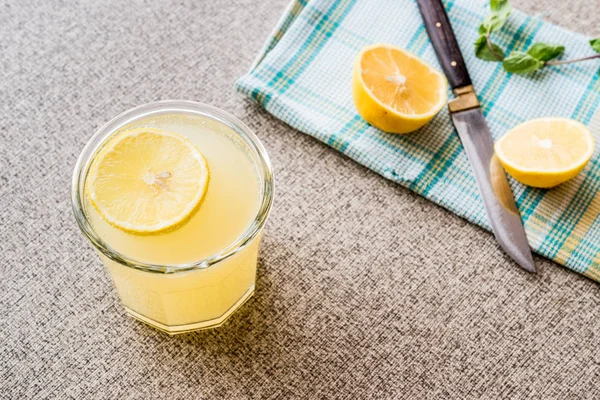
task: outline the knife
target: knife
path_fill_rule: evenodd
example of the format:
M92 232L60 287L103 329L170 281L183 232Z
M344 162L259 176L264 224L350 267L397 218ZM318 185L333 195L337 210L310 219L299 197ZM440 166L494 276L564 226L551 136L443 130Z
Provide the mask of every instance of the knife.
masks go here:
M487 125L448 17L441 0L417 0L418 6L437 57L451 86L456 97L447 103L451 117L474 173L477 184L483 200L486 212L496 239L507 254L518 264L527 271L535 273L536 269L518 209L504 171L494 153L493 141Z

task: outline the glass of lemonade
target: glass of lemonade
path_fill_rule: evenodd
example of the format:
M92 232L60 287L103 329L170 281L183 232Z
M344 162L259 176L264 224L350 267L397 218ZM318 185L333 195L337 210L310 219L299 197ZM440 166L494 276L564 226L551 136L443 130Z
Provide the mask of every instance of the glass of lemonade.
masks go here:
M109 272L124 307L130 315L170 334L219 326L254 293L258 252L262 231L272 204L273 189L272 168L266 151L256 136L241 121L222 110L195 102L170 100L147 104L127 111L106 124L90 139L78 159L73 176L72 197L74 213L80 228L96 249Z

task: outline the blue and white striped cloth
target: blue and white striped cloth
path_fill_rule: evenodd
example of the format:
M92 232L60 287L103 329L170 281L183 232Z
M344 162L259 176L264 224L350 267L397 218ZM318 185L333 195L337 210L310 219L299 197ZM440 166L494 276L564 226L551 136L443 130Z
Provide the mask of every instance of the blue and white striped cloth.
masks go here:
M377 42L391 43L410 50L434 65L439 66L414 0L355 1L351 0L294 0L289 6L249 72L236 83L237 88L271 113L293 127L320 140L385 177L407 187L459 215L489 230L490 226L467 159L446 110L441 111L432 122L414 134L402 136L385 133L369 125L356 113L351 94L351 77L354 59L362 47ZM562 116L576 119L591 127L596 137L600 134L600 117L593 116L600 104L600 80L597 61L547 69L525 76L507 74L499 63L484 62L474 57L473 47L478 26L488 11L486 1L446 0L445 4L493 136L497 139L513 126L528 119L546 116ZM600 162L597 151L585 170L574 180L548 191L527 187L510 179L525 226L530 244L536 252L600 282ZM515 10L502 30L493 37L507 51L527 49L537 41L563 44L566 48L565 59L593 54L587 38Z

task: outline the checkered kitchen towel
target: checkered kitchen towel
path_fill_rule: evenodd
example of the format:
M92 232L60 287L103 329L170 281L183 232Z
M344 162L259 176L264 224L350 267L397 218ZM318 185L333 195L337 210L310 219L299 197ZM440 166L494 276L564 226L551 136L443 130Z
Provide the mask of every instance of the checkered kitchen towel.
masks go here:
M236 83L238 90L252 98L269 112L295 128L316 138L387 178L407 187L459 215L489 230L490 226L467 159L446 110L439 113L433 121L416 133L404 136L388 134L368 125L356 112L351 95L351 76L354 60L361 47L378 42L387 42L410 50L434 65L438 64L414 0L353 1L349 0L294 0L289 6L249 73ZM559 68L552 67L533 75L522 76L505 73L500 64L484 62L474 57L472 44L476 39L478 26L488 11L486 1L446 0L445 4L493 136L497 139L510 128L530 118L549 116L570 117L589 125L596 136L600 135L600 116L593 116L600 103L600 79L597 62L582 63ZM510 179L531 245L536 252L600 282L600 160L597 151L587 167L576 179L551 190L540 190L524 186ZM566 46L565 58L571 58L593 54L587 38L515 10L500 33L494 37L508 51L526 49L537 41L560 43Z

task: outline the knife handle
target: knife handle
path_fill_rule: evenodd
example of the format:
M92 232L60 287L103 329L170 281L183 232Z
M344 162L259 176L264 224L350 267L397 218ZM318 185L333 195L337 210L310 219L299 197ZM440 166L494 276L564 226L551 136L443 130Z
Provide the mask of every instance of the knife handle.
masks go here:
M464 86L471 85L471 81L459 47L448 17L441 0L417 0L418 6L437 57L452 88L453 89Z

